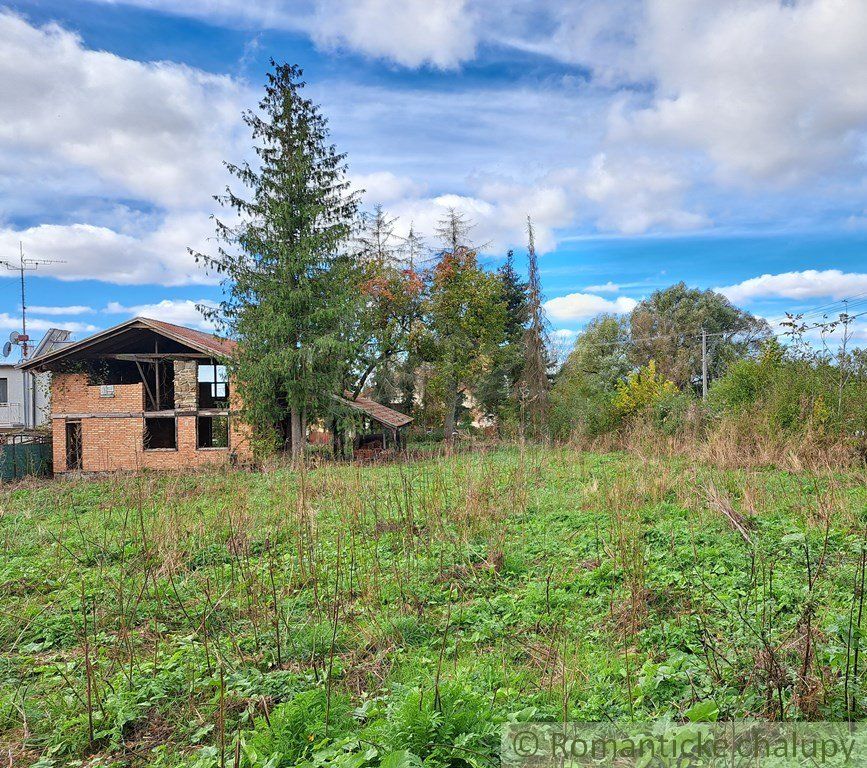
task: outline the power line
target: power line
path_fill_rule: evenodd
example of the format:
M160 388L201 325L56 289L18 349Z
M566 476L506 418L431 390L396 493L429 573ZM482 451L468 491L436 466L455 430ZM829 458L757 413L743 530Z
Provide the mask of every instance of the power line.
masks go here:
M748 334L750 332L736 329L716 332L687 334L679 333L659 334L651 336L636 338L625 338L609 341L593 342L587 345L595 348L613 346L631 346L652 341L674 339L700 341L703 335L708 338L742 334ZM847 315L850 321L858 318L867 315L867 310L855 314L843 313ZM791 331L772 332L770 336L777 338L791 335ZM808 330L817 328L828 323L818 323L811 326ZM860 302L856 302L856 305L862 306L867 303L867 298ZM792 317L805 317L793 312ZM767 338L764 335L758 338ZM858 294L867 296L867 292L863 294Z

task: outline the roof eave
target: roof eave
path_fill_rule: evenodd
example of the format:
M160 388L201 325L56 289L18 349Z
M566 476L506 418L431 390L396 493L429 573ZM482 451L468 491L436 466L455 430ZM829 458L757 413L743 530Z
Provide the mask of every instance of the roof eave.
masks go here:
M54 351L40 357L21 362L17 365L23 370L37 370L47 364L55 362L69 355L83 351L100 342L110 339L131 328L142 327L169 338L204 354L211 355L218 358L226 356L224 352L176 334L164 327L155 325L150 318L140 317L135 317L71 344L65 348Z

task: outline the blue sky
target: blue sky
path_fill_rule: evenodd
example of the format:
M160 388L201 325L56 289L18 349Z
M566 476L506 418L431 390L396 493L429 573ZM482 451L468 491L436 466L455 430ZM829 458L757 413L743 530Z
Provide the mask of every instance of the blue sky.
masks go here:
M30 257L63 261L28 275L33 335L53 325L72 329L80 336L138 313L192 325L201 324L194 304L218 298L218 287L190 260L185 248L210 249L212 198L227 182L222 160L240 161L251 154L240 111L255 104L270 57L303 65L312 95L329 115L334 141L348 156L353 182L394 215L431 237L436 220L449 205L473 218L487 265L496 266L511 246L521 259L525 217L532 214L536 227L551 325L565 342L597 311L626 311L654 290L680 280L701 288L720 288L738 304L775 321L785 313L828 304L832 312L867 296L867 46L863 45L867 5L853 0L537 0L269 0L245 4L219 0L92 0L20 0L0 5L0 259L15 259L19 240ZM17 328L20 304L14 273L0 279L0 333ZM858 328L859 341L867 340L867 322Z

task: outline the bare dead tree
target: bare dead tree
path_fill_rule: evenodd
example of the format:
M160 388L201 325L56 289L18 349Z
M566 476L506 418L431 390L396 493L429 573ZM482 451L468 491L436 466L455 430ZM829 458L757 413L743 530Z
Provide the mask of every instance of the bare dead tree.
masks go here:
M372 213L364 214L362 218L362 227L357 237L362 258L372 261L381 266L394 264L400 257L401 244L394 232L394 226L397 219L389 216L384 210L381 204L377 204Z
M423 254L425 253L426 247L423 239L416 231L412 222L409 231L402 244L402 255L410 270L415 270L419 268L424 260Z
M472 244L469 240L469 236L475 225L469 218L451 206L438 221L435 233L441 242L445 251L455 253L460 246L472 249Z

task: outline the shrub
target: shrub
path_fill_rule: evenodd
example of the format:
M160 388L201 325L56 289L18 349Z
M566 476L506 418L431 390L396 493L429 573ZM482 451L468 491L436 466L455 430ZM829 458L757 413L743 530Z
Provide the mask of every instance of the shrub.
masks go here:
M616 427L618 420L613 403L613 393L590 387L563 384L555 387L551 394L551 404L550 421L552 434L555 439L568 440L578 436L591 438L607 433Z
M678 390L675 384L657 372L655 363L652 359L647 365L629 374L626 380L618 385L614 398L614 405L620 417L629 417L653 407L659 402L678 394Z
M656 400L653 406L653 417L655 426L666 435L674 435L682 432L691 424L700 423L700 419L694 418L701 415L700 405L691 394L683 392L676 392L665 394Z

